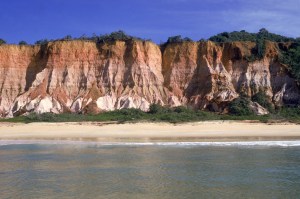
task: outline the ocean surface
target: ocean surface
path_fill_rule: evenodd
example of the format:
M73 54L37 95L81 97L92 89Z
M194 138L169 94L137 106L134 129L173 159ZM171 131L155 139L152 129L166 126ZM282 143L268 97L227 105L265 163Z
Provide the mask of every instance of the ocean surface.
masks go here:
M300 198L300 141L270 142L187 143L110 143L102 144L90 142L52 142L0 141L0 198L26 199L43 198L108 198L117 199L130 198L155 199L170 198L174 199L195 198Z

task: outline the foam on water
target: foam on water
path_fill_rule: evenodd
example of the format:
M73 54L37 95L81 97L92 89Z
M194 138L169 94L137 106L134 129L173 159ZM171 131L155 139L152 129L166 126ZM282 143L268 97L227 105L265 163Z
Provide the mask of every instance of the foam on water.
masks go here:
M188 146L209 146L230 147L300 147L300 140L288 141L246 141L224 142L105 142L83 141L59 140L58 141L54 140L0 140L0 146L11 145L29 145L33 144L44 145L65 145L88 146L143 146L183 146L181 147Z

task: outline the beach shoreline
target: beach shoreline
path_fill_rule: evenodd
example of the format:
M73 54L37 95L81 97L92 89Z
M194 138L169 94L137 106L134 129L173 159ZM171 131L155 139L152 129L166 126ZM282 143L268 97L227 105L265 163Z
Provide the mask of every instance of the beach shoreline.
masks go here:
M201 142L256 141L300 140L300 125L289 123L262 123L242 121L207 121L203 122L195 122L179 124L161 123L151 123L147 122L131 123L118 124L114 123L92 122L58 123L31 123L27 124L21 123L0 123L0 140L58 140L81 141L112 142Z

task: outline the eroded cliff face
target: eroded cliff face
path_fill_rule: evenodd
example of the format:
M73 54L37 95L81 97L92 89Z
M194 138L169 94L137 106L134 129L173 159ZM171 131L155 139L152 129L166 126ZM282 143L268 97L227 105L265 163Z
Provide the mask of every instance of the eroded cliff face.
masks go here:
M221 112L225 110L228 103L242 94L252 96L260 90L264 90L277 106L286 103L299 103L300 96L298 87L295 81L289 74L285 66L278 62L278 51L277 44L268 42L266 46L266 53L264 58L258 61L248 62L246 58L252 54L255 47L255 43L243 42L217 44L210 42L188 42L169 44L161 48L152 42L132 41L118 41L108 44L100 44L84 41L60 41L41 46L28 46L6 45L0 46L0 112L2 117L10 117L35 112L39 113L48 112L58 113L69 112L97 113L110 110L125 108L139 108L146 111L151 103L157 103L163 105L174 106L187 105L199 109L207 109Z

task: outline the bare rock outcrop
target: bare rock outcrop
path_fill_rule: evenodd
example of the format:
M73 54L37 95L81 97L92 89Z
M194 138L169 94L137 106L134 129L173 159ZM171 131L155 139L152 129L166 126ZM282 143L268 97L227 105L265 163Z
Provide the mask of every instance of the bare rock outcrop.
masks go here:
M265 115L269 114L269 111L265 108L261 106L261 105L256 102L250 102L249 107L253 112L254 114L259 115Z

